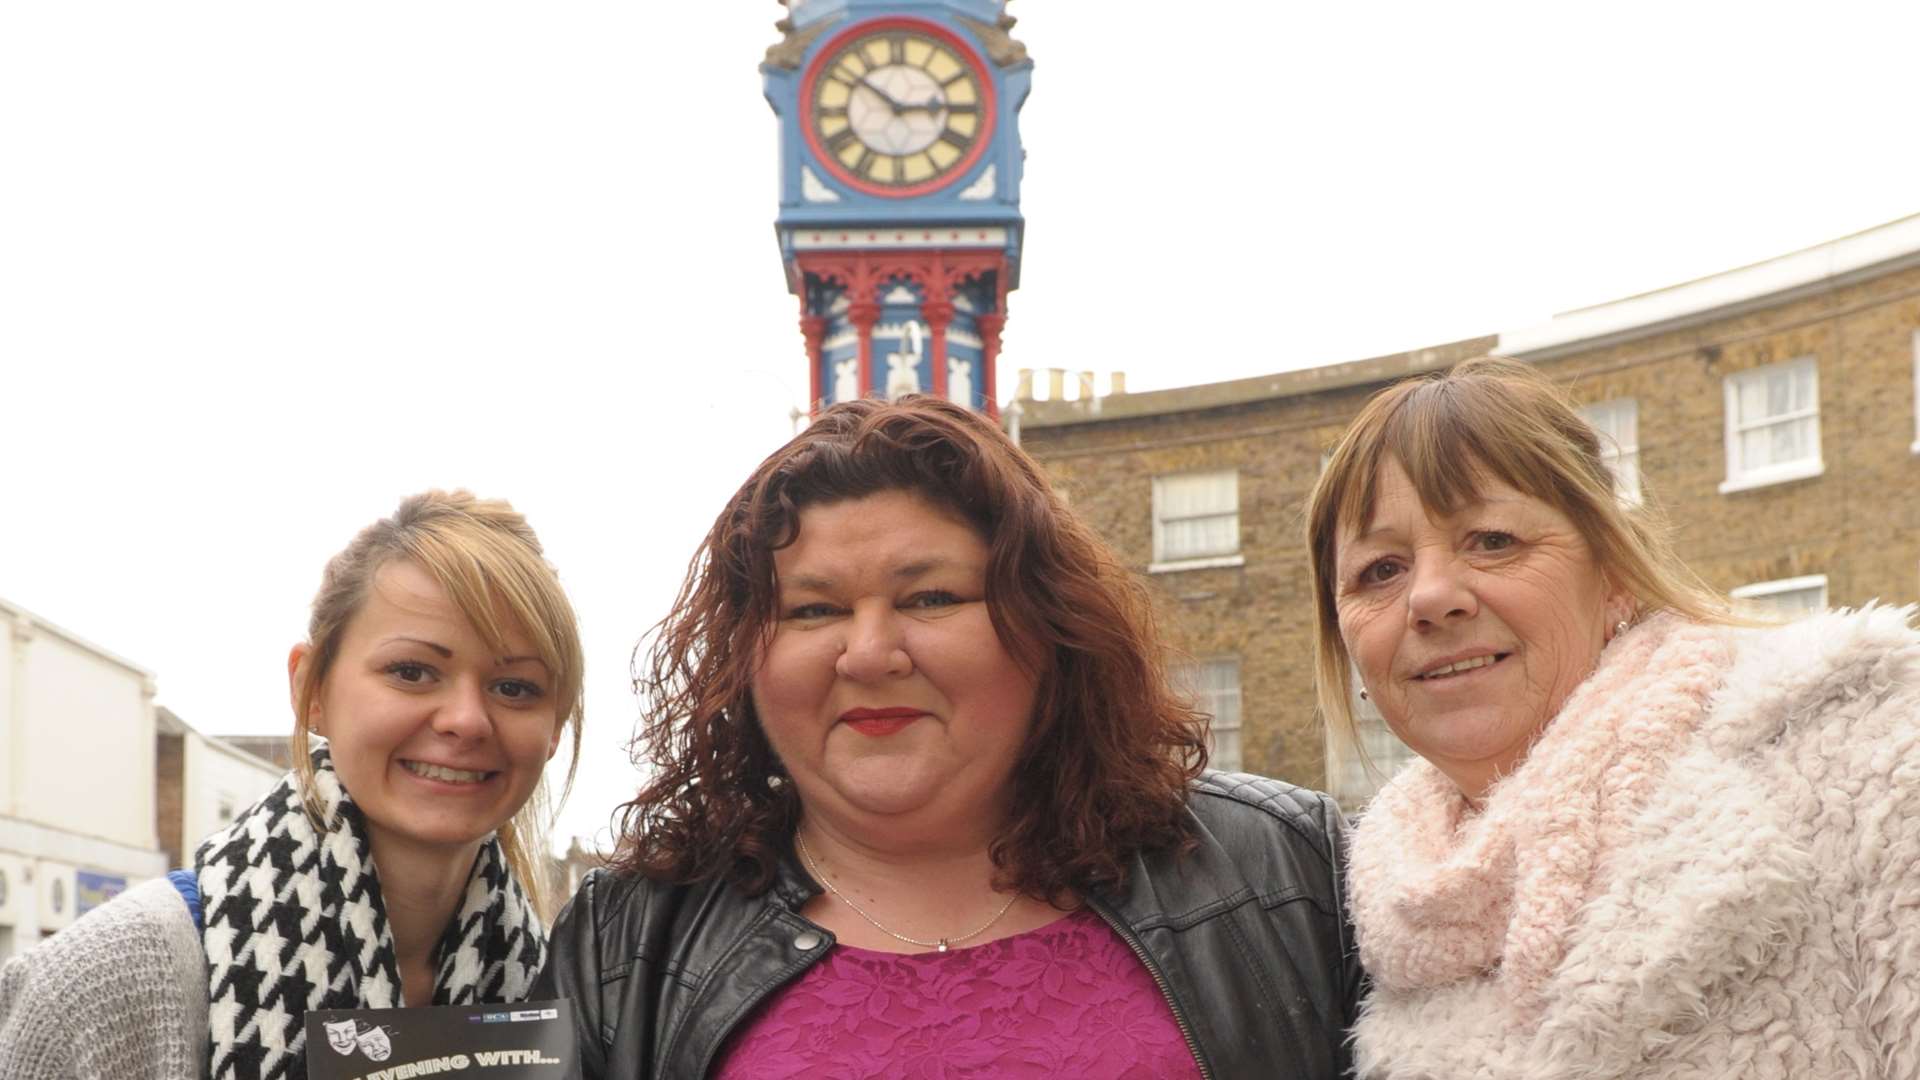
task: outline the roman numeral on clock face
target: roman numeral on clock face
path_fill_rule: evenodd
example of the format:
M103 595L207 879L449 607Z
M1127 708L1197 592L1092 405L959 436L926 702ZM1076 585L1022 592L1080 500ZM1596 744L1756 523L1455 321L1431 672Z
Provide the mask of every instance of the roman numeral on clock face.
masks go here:
M994 91L988 71L963 49L946 42L941 33L897 24L877 26L842 39L840 47L820 59L807 116L808 138L822 166L841 179L869 191L888 194L931 190L976 156L993 123L985 99Z

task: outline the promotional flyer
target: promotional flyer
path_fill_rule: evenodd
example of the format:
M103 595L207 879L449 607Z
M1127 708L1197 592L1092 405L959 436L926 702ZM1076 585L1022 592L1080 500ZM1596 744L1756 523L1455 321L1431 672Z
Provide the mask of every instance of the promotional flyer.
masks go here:
M577 1075L577 1051L569 1002L563 1000L499 1005L353 1010L315 1010L306 1015L306 1055L310 1080L412 1080L417 1077L457 1074L481 1080L564 1080Z

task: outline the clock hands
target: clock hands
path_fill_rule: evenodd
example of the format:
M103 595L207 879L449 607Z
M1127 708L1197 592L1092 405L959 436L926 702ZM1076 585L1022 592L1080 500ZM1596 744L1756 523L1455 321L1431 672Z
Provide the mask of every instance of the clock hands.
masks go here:
M887 103L887 111L900 111L900 102L893 101L893 95L865 80L867 75L861 75L857 85L863 86L879 94L879 99Z
M871 91L882 99L893 113L899 113L904 107L889 94L874 84L863 75L858 78L858 85Z
M945 101L936 97L923 102L908 104L900 102L871 82L863 75L858 78L858 85L871 91L882 99L894 115L909 111L937 112L946 109Z

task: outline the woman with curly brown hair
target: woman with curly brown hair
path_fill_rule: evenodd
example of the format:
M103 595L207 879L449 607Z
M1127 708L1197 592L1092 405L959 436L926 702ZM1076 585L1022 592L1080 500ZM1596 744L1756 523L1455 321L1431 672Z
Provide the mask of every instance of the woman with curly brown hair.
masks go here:
M555 928L551 960L534 993L574 998L586 1077L950 1076L1339 1076L1348 1068L1343 1039L1360 983L1339 888L1344 826L1331 800L1268 779L1204 772L1204 721L1170 691L1143 589L1052 491L1039 468L991 424L959 406L920 397L838 404L760 466L720 513L651 649L639 686L649 710L638 743L651 779L626 809L616 865L589 877Z

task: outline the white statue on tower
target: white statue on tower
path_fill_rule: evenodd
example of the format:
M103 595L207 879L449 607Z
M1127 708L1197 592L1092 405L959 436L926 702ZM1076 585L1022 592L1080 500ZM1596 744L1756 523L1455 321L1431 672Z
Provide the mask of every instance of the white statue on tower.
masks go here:
M902 351L893 353L888 356L889 367L886 384L886 395L889 400L896 400L905 395L920 392L919 373L923 341L920 325L917 321L908 320L902 334Z
M974 407L974 390L972 372L972 363L966 360L950 357L948 361L948 373L947 387L949 400L962 405L970 409Z
M858 357L835 362L834 370L833 402L858 400L862 395L860 391L858 374L859 364Z

